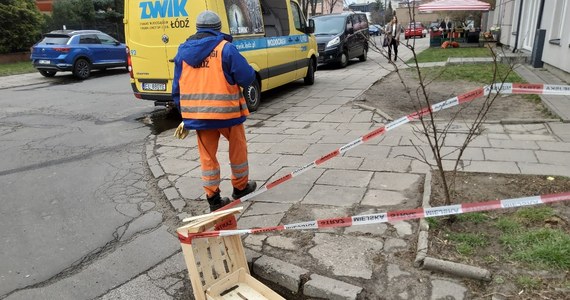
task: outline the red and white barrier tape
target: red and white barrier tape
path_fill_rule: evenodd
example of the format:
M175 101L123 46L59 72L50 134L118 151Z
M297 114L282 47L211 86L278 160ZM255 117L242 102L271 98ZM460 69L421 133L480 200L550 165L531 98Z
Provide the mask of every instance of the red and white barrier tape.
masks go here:
M566 85L555 85L543 84L521 83L497 83L486 86L486 91L495 93L499 92L503 94L531 94L554 95L570 95L570 86Z
M324 219L291 224L260 228L232 230L223 230L223 228L227 228L235 225L233 221L217 226L215 231L204 232L195 234L189 233L187 237L180 234L178 235L181 242L190 244L192 239L197 238L219 237L248 234L278 231L331 228L344 227L382 223L416 219L431 217L438 217L450 215L457 215L466 213L504 209L566 201L570 200L570 192L560 193L518 198L469 203L435 207L393 211L375 214L361 215L345 217Z
M383 127L378 128L355 140L323 156L312 162L297 169L292 172L277 179L265 185L259 189L239 199L235 200L218 210L224 210L235 206L269 190L315 167L360 145L393 129L432 112L437 112L463 103L468 102L480 97L486 96L490 93L521 94L541 94L564 95L570 95L570 86L556 85L534 84L508 83L495 83L466 93L432 105L398 119L394 120Z

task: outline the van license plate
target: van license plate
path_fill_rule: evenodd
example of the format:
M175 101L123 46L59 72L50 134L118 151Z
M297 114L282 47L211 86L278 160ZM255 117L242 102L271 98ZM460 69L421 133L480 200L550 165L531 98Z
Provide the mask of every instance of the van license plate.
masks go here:
M143 83L142 85L142 89L144 90L151 91L166 91L166 84L164 83Z
M38 64L39 63L40 64L50 64L50 60L39 60Z

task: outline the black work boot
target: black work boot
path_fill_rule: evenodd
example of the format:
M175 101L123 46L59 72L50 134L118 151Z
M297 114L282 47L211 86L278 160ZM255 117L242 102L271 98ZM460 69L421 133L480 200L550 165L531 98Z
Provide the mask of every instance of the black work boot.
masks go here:
M229 198L228 197L224 197L222 198L219 191L211 197L207 197L208 202L210 207L210 212L213 212L230 203L231 202Z
M235 199L233 200L239 199L252 192L256 190L257 185L255 181L249 181L246 186L243 190L240 190L234 187L232 197Z

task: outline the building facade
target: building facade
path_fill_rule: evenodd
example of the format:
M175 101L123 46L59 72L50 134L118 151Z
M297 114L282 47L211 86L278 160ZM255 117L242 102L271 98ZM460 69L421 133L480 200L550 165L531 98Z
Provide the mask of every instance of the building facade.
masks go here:
M498 31L498 40L515 52L525 52L533 55L533 51L542 52L542 61L545 67L561 75L568 80L570 72L570 34L564 30L570 26L570 0L497 0L495 10L489 20L488 28L494 31ZM544 43L540 45L536 30L544 30L546 34Z

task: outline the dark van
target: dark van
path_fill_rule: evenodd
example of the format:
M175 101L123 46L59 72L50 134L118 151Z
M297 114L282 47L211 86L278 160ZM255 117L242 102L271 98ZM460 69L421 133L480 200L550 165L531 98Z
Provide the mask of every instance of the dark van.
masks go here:
M317 41L319 55L318 64L326 64L333 63L337 64L342 68L346 67L349 60L357 57L362 61L366 61L367 59L369 32L369 26L367 18L364 13L351 13L333 14L313 17L315 24L315 30L314 34Z

